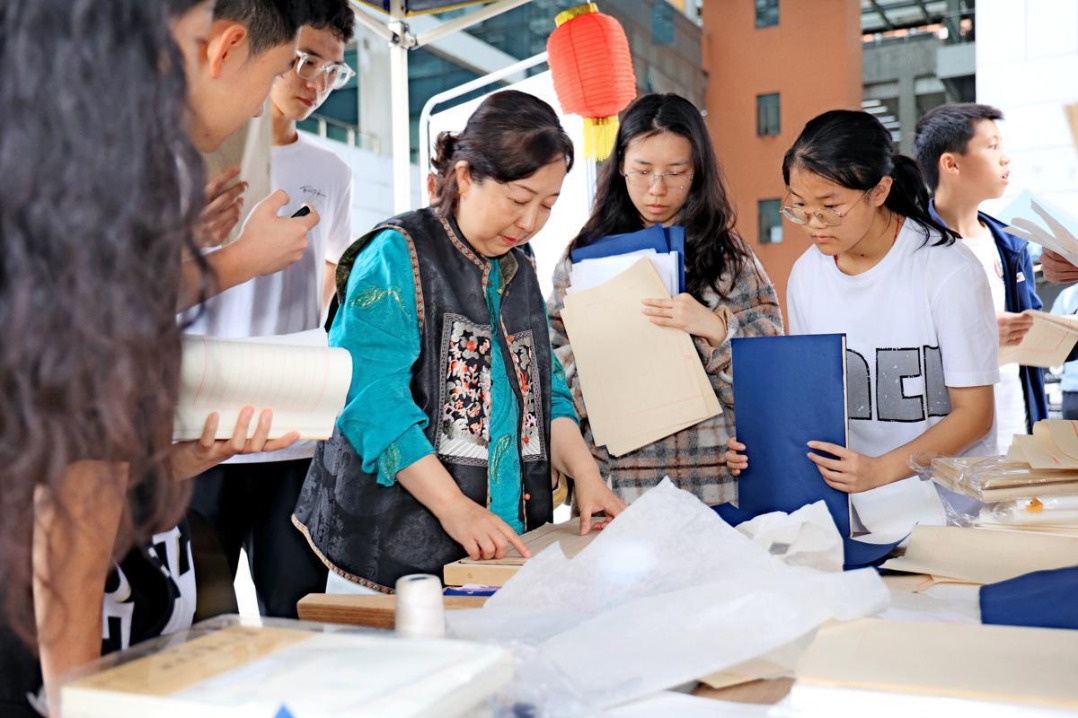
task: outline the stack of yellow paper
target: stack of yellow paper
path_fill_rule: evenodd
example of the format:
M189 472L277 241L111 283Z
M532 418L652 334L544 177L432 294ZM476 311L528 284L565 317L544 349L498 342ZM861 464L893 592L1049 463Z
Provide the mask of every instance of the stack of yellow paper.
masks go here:
M797 680L789 696L793 716L869 715L874 716L1073 716L1078 709L1078 682L1073 681L1078 660L1078 631L998 626L863 619L823 628L797 665Z
M642 298L669 297L666 287L650 260L642 258L629 269L597 287L568 294L561 314L571 343L593 437L597 444L606 446L611 455L619 456L719 414L719 402L690 335L684 331L652 324L642 310Z

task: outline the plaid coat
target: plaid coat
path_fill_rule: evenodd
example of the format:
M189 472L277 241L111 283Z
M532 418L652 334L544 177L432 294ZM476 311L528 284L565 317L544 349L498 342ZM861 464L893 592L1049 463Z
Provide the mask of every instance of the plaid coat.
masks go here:
M756 256L742 273L734 278L723 276L721 285L728 297L723 300L710 288L705 295L705 304L715 312L724 314L728 328L727 337L719 347L713 347L704 339L694 336L694 342L721 406L720 414L654 443L619 457L610 456L605 447L594 446L574 358L561 316L564 299L569 282L570 260L566 254L558 263L553 277L554 291L547 304L551 330L551 344L564 369L585 438L604 478L608 479L614 492L629 503L667 476L679 487L693 493L707 504L714 505L737 499L736 480L727 470L723 456L728 438L734 435L733 387L730 374L731 356L730 338L784 334L782 317L774 288Z

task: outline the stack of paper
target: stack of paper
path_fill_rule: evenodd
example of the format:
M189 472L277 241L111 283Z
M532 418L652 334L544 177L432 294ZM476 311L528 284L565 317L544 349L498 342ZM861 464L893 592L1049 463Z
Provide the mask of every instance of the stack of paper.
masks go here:
M232 436L238 416L244 407L251 406L257 411L249 429L250 435L255 431L258 415L264 408L273 410L273 421L269 438L279 438L293 431L299 432L301 439L326 439L331 435L337 417L344 405L352 375L351 356L345 349L327 347L325 331L317 330L287 336L227 340L214 337L190 335L183 337L180 393L174 421L173 440L178 441L199 439L208 416L215 412L220 415L216 439L227 439Z
M569 255L576 271L576 265L600 259L610 259L615 263L617 257L636 255L643 253L658 255L668 255L669 259L655 260L660 276L666 276L664 265L671 262L676 273L676 280L668 292L673 295L686 291L685 286L684 260L685 254L684 227L676 225L667 228L658 224L641 230L624 234L609 235L598 239L585 246L574 248ZM621 270L627 269L629 265L624 265ZM576 287L577 291L586 287Z
M1009 457L942 457L932 460L932 476L934 481L948 489L987 503L1027 498L1060 495L1070 495L1078 493L1078 469L1033 469L1027 463L1011 461Z
M910 573L931 575L936 579L968 583L987 584L1005 580L1036 571L1060 568L1078 565L1078 537L1042 533L1001 531L985 528L926 526L919 525L914 528L903 555L886 561L881 568Z
M583 260L572 264L570 272L570 284L566 293L571 294L596 287L612 279L632 266L642 257L646 257L654 266L664 283L668 296L678 294L682 271L680 255L675 252L658 253L651 248L622 254Z
M1065 211L1042 198L1036 197L1028 191L1024 191L996 216L999 220L1009 225L1007 229L1017 236L1041 245L1046 249L1056 252L1072 263L1078 265L1078 220Z
M931 478L947 490L944 495L956 523L1002 529L1078 535L1078 459L1066 453L1074 450L1073 422L1044 420L1034 426L1034 435L1016 435L1007 457L949 457L932 459Z
M209 629L197 626L186 636L170 636L103 660L104 669L62 688L63 715L84 718L130 716L231 718L284 715L308 718L339 716L490 716L490 698L512 679L513 658L500 648L450 640L399 639L390 634L345 629L327 633L296 621L276 621L274 626L237 625L236 618L214 619Z
M718 414L721 408L690 335L683 330L654 325L643 312L641 299L670 296L650 260L641 257L628 269L605 283L588 290L567 294L561 316L572 345L593 438L597 445L605 445L612 456L619 456L663 438Z
M795 716L953 716L1073 715L1078 709L1078 682L1073 681L1078 660L1078 631L994 626L864 619L823 628L797 666L797 678L788 700Z
M1031 316L1033 320L1031 328L1018 345L1003 347L999 353L999 364L1017 363L1026 366L1049 367L1063 365L1078 339L1078 315L1056 315L1036 310L1027 310L1022 313Z

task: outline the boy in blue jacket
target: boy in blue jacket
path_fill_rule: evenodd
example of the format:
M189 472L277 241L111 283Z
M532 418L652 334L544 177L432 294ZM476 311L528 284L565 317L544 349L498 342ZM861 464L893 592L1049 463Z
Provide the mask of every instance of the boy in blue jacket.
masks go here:
M965 245L977 256L987 273L997 311L1000 347L1018 345L1029 330L1033 319L1021 313L1028 309L1041 309L1043 305L1036 292L1032 260L1026 242L1005 231L1005 224L978 210L981 202L1002 196L1007 186L1010 172L1008 156L1003 152L1001 134L996 122L1004 117L999 109L983 104L954 103L942 105L926 113L917 124L913 151L934 194L932 209L934 216L961 236ZM1000 368L1000 382L996 388L996 431L1000 451L1005 452L1016 433L1029 433L1033 423L1047 416L1043 369L1009 364Z

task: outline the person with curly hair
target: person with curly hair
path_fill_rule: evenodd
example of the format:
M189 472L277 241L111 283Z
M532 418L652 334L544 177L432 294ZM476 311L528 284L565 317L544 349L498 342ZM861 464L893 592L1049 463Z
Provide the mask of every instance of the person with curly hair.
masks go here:
M294 436L268 443L271 415L264 411L252 433L253 410L245 410L230 441L214 441L217 419L211 416L200 441L171 444L172 424L179 383L180 335L174 312L181 295L181 261L186 251L200 274L208 271L195 252L194 232L203 206L201 162L190 139L186 51L209 32L213 0L12 0L0 6L0 56L6 67L0 86L5 115L0 130L0 376L0 714L17 718L47 713L42 681L53 698L66 673L108 651L188 625L192 615L193 575L183 543L183 516L191 477L235 453L270 449L292 443Z

